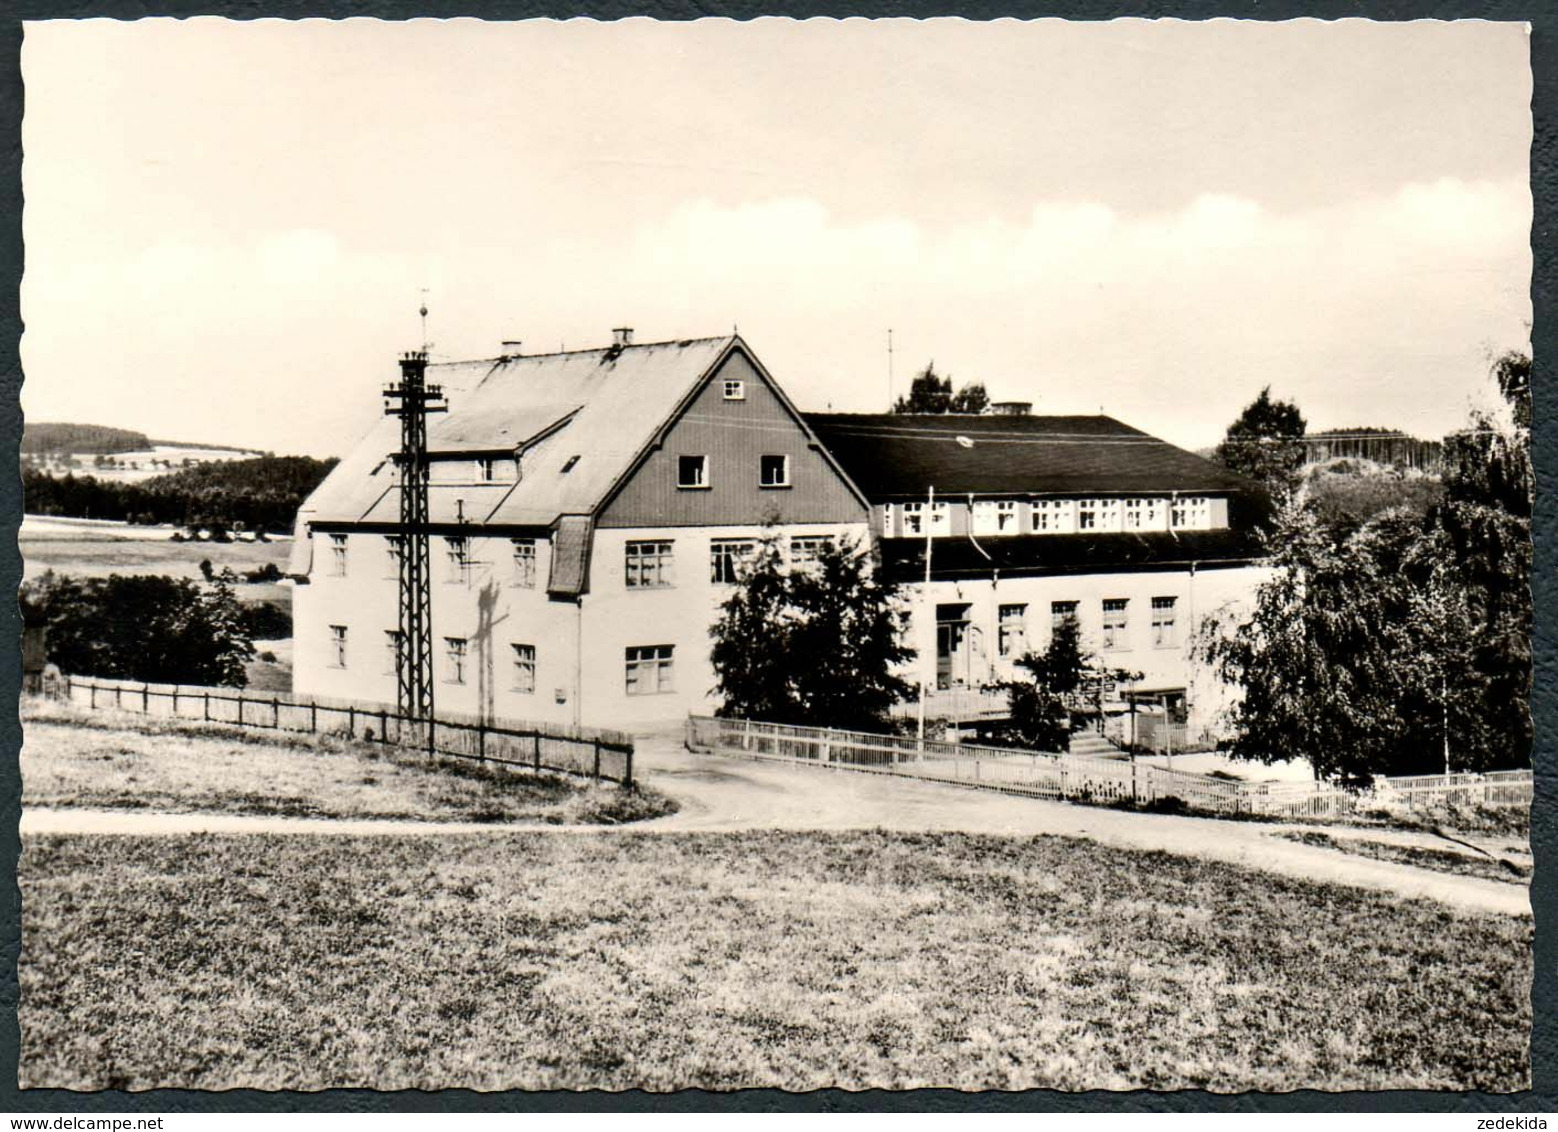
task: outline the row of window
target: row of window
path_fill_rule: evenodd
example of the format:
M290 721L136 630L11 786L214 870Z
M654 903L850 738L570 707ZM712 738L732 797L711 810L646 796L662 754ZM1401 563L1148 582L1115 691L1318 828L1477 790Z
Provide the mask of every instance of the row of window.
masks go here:
M627 588L666 588L675 585L675 539L651 539L626 542L624 564ZM758 542L750 538L711 539L709 557L710 582L724 584L737 582L743 563L754 553ZM538 584L537 540L530 538L511 539L510 585L533 590ZM446 582L468 584L473 563L468 536L451 536L443 538ZM832 536L792 536L788 541L790 564L803 567L814 563L826 547L832 546ZM348 577L348 535L331 533L331 574L336 577ZM387 577L397 577L404 545L402 536L385 536Z
M711 458L705 454L693 455L680 455L677 459L677 487L683 489L706 489L712 486ZM791 486L789 456L782 454L764 454L759 456L759 486L765 488L786 488Z
M625 650L625 689L627 695L644 695L674 692L674 645L631 646ZM511 643L510 648L510 691L521 694L534 694L536 690L537 652L533 644ZM441 679L446 683L460 686L468 682L469 638L445 637L443 641L443 663ZM348 668L349 652L348 626L330 625L330 665L341 670ZM403 636L399 630L384 630L384 674L394 675L400 662Z
M1017 658L1028 652L1028 605L1023 602L999 605L997 645L999 656ZM1107 651L1129 650L1129 599L1103 599L1101 606L1101 647ZM1177 597L1167 596L1150 598L1151 645L1155 648L1171 648L1179 645L1177 620ZM1078 618L1079 603L1075 601L1050 602L1051 633L1066 620Z
M522 588L533 589L538 585L537 544L534 538L516 538L511 540L510 584ZM465 536L450 536L443 539L445 581L456 583L468 583L473 562L470 552L470 539ZM348 536L344 534L330 534L331 574L336 577L348 577ZM385 536L385 556L383 560L387 578L398 577L404 550L404 536Z
M1211 500L1205 497L1141 497L1131 498L1038 499L1025 504L1027 511L1027 533L1072 533L1088 531L1205 530L1212 526ZM892 532L895 508L899 519L901 536L951 534L951 503L944 501L935 503L915 502L883 505L884 531ZM1024 532L1018 500L977 500L972 504L971 529L975 535L1016 535Z
M629 589L668 588L675 585L675 539L629 540L625 545L625 585ZM736 583L746 563L757 550L757 540L749 538L710 539L709 576L711 583L722 584ZM788 540L788 561L792 567L804 568L813 565L833 543L832 536L791 536Z

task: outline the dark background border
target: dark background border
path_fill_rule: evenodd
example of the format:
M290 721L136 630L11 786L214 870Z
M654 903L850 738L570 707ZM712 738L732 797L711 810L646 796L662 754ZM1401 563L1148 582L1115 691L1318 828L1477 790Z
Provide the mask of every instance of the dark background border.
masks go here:
M583 16L607 20L642 14L675 21L713 16L743 19L766 15L863 17L960 15L971 19L1061 17L1092 20L1131 16L1167 16L1198 20L1226 16L1263 20L1361 17L1383 20L1476 18L1532 22L1534 144L1532 153L1535 410L1533 445L1538 484L1533 568L1537 793L1533 816L1535 943L1533 1092L1506 1096L1418 1091L1262 1094L1061 1092L965 1093L952 1090L787 1093L782 1091L622 1093L331 1090L317 1093L160 1091L83 1093L16 1089L18 1047L16 964L20 945L20 895L14 879L19 850L20 782L17 765L21 734L15 707L20 685L19 619L14 602L0 603L0 693L10 704L0 721L0 977L0 1110L60 1112L439 1111L1042 1111L1427 1111L1558 1113L1558 977L1554 931L1558 923L1558 822L1555 818L1555 725L1558 721L1558 644L1551 614L1558 610L1558 564L1554 544L1558 463L1558 392L1551 366L1555 351L1549 283L1553 264L1555 84L1558 80L1558 17L1539 16L1513 0L1342 3L1335 0L1186 0L1158 5L1104 3L1099 0L1052 0L1045 6L1011 0L853 0L725 0L644 0L631 4L615 0L464 0L458 4L418 0L179 0L153 5L137 0L6 4L0 35L0 262L0 467L18 468L21 381L19 288L23 269L21 147L24 95L20 70L21 20L59 18L220 15L235 19L369 16L390 19L472 16L496 20ZM22 513L19 473L0 478L0 592L14 592L22 577L15 533Z

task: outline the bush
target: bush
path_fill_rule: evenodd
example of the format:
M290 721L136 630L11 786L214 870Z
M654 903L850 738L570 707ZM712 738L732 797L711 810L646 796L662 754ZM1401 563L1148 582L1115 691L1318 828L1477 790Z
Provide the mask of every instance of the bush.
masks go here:
M21 588L20 600L25 624L47 626L49 659L70 674L152 682L245 686L244 663L253 656L252 638L245 625L242 609L227 586L208 588L188 579L159 576L120 576L86 579L57 576L51 572Z

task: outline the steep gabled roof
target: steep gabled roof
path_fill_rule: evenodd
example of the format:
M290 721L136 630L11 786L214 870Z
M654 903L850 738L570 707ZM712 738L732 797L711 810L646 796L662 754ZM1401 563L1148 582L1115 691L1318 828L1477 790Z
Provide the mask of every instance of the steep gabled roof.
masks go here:
M1251 482L1211 462L1107 416L992 416L812 413L805 418L858 486L873 500L923 497L932 486L941 495L973 494L1167 492L1249 492L1258 490Z
M725 336L428 366L428 380L448 389L449 413L429 419L429 449L431 456L523 449L520 482L500 488L435 484L429 488L432 521L453 521L454 498L464 499L464 515L470 522L546 527L565 514L591 514L687 395L739 340ZM389 457L399 448L398 422L388 418L377 425L304 504L299 518L316 523L394 522L398 515L398 494Z

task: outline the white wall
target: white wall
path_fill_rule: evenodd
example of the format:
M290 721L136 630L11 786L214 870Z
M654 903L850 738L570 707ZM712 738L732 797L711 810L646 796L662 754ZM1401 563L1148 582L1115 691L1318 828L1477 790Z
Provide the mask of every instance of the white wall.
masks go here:
M730 588L710 582L710 539L762 536L761 527L598 529L591 554L589 591L579 603L549 600L546 591L551 546L538 538L536 589L514 586L510 539L472 537L469 577L463 584L449 581L444 539L434 535L431 545L435 702L440 709L488 715L497 720L542 720L629 729L670 725L713 708L709 631ZM301 692L393 705L396 689L384 634L398 623L398 584L381 535L350 534L347 577L334 577L329 536L316 534L311 582L294 588L294 688ZM625 543L649 537L673 541L676 583L669 588L628 589L625 583ZM626 690L626 649L631 646L674 645L674 692L630 697ZM537 665L535 693L525 694L513 690L513 643L534 645ZM865 522L846 524L800 524L784 527L784 536L821 534L865 539ZM465 682L450 683L445 641L448 636L468 640ZM334 667L330 625L348 627L347 667Z
M715 674L709 660L711 643L709 631L731 587L710 582L709 543L714 538L760 538L761 527L722 527L632 528L597 530L590 567L590 587L583 604L585 649L584 694L586 721L625 729L653 727L682 721L689 714L713 711ZM625 543L649 538L669 538L675 543L676 585L665 589L628 589L625 583ZM625 654L628 646L674 645L674 692L654 695L627 695L625 684ZM783 527L784 536L829 535L865 540L866 523L796 524Z
M1039 652L1050 642L1051 602L1075 601L1084 647L1096 653L1101 664L1143 673L1142 687L1185 687L1193 728L1208 727L1231 693L1205 666L1193 663L1190 654L1191 635L1207 615L1248 604L1257 586L1271 575L1268 567L1233 568L1099 574L1088 574L975 581L916 583L906 588L911 604L911 634L918 656L907 678L916 683L923 679L936 686L936 605L968 603L970 627L971 683L1009 679L1014 674L1013 659L997 654L999 605L1027 604L1027 648ZM1176 645L1156 648L1152 642L1151 598L1176 597ZM1128 601L1124 648L1102 650L1102 601L1122 598Z

